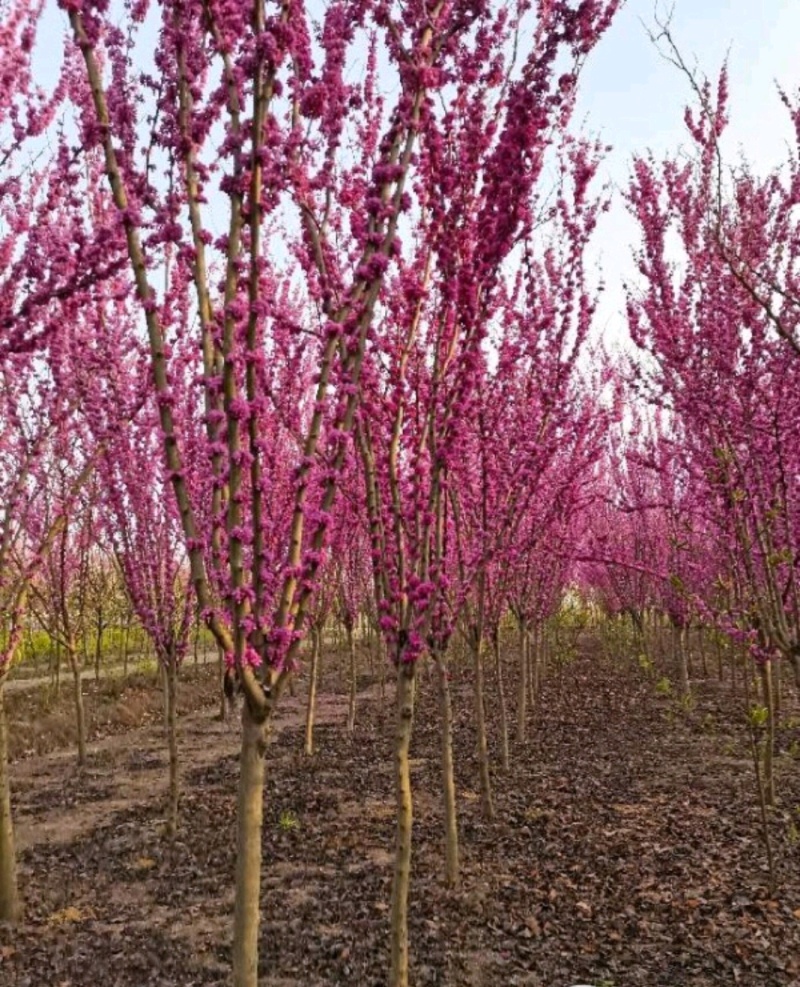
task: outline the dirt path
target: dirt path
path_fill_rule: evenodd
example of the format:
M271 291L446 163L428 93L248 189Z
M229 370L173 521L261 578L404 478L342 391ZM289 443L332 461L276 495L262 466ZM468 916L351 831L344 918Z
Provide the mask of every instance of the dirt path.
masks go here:
M6 694L50 686L53 680L51 675L20 674L15 664L5 685ZM100 680L120 677L135 670L138 662L145 660L155 661L144 653L130 654L127 668L123 663L103 664L100 668ZM188 657L184 664L188 666L209 664L219 661L215 649L198 653L196 663L193 656ZM81 669L81 678L84 682L96 680L95 668L87 666ZM71 687L72 678L68 668L61 668L61 687Z
M412 984L424 987L800 987L800 848L791 826L800 797L796 736L800 707L788 696L778 758L779 805L769 821L781 886L775 897L766 888L765 858L741 713L725 684L696 682L697 705L689 710L662 693L633 661L613 663L589 651L547 680L528 744L512 744L512 771L500 771L495 679L487 683L496 818L489 823L481 813L469 669L453 666L453 690L462 883L454 892L442 883L442 810L437 705L433 681L423 679L417 707L412 766L415 817L410 914ZM16 933L0 929L1 987L222 987L230 982L230 936L235 855L238 725L213 722L211 711L183 720L184 765L181 834L173 844L162 839L166 768L161 731L151 727L95 745L89 771L77 777L67 755L29 759L14 766L27 921ZM392 875L394 808L392 717L381 718L379 702L361 702L353 736L344 729L345 697L321 695L315 757L301 756L303 700L285 697L268 760L264 808L260 987L384 987L387 973L388 906Z
M108 823L116 814L166 798L167 789L167 763L166 740L162 729L151 724L89 745L87 766L81 771L76 768L74 751L68 750L22 760L12 766L16 836L18 850L23 851L38 844L69 843ZM181 717L179 741L182 773L202 771L223 760L236 757L240 747L239 710L232 711L223 723L212 710L206 709ZM284 730L300 731L305 725L305 700L288 696L279 705L272 733L273 744ZM347 697L320 695L315 721L320 726L344 722L347 710ZM360 694L359 702L375 697L375 689Z

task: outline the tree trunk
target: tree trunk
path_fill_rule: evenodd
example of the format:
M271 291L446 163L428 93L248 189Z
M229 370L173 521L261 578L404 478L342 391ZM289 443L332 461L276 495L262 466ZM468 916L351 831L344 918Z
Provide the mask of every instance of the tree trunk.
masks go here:
M701 657L703 677L705 679L709 678L707 644L707 642L703 627L702 626L697 628L696 633L696 637Z
M8 736L8 725L5 707L5 672L0 672L0 921L15 923L21 918L21 905L18 890L11 804Z
M218 646L218 659L220 699L220 703L219 718L223 723L227 717L228 705L224 687L225 679L225 657L223 649Z
M55 654L54 675L51 687L54 691L56 697L60 697L61 681L61 646L58 640L55 643Z
M317 690L320 647L320 632L315 626L311 632L312 647L309 678L305 730L305 739L304 752L308 757L314 754L314 744L313 735Z
M70 644L68 648L68 659L73 678L73 685L76 716L77 741L78 747L78 765L82 767L86 762L86 735L85 714L83 698L81 670L77 658L74 645Z
M364 632L368 665L368 672L371 685L374 680L375 674L375 644L372 620L368 618L364 618Z
M237 810L237 843L233 948L233 987L258 987L258 940L260 920L260 883L261 875L263 804L265 775L265 758L268 722L259 722L252 714L249 703L245 700L242 705L242 739Z
M499 629L495 628L492 635L492 639L495 661L495 667L497 682L499 714L501 737L501 760L503 772L507 772L510 768L509 733L504 681L499 636Z
M528 672L529 702L535 723L536 721L539 687L539 681L543 635L543 628L540 622L534 626L533 637L533 648L529 646L527 658L528 662Z
M442 779L444 802L445 836L445 882L450 887L457 887L459 878L459 855L456 795L454 771L452 716L452 707L449 684L449 673L445 654L434 654L433 658L438 675L440 716L441 720L441 745Z
M167 835L173 837L177 834L178 828L179 795L180 787L177 718L177 691L178 669L177 663L173 656L165 666L167 689L167 708L166 723L169 757L169 788L167 822Z
M743 687L745 706L749 710L751 706L751 686L752 684L749 654L745 650L742 654L742 659L741 663Z
M685 628L678 628L677 626L673 628L673 635L675 646L679 677L679 688L681 697L687 697L690 693L690 682L685 643Z
M100 666L102 650L102 638L104 626L102 621L98 621L97 631L95 641L94 665L95 671L95 678L97 682L100 677Z
M539 626L539 643L534 656L534 662L531 677L533 685L534 695L534 700L537 704L546 671L548 656L548 639L545 625L542 621Z
M481 652L482 638L476 633L472 638L474 677L474 694L480 783L483 812L486 819L490 820L494 818L494 810L491 786L485 713L485 697L483 660Z
M395 774L397 819L395 865L392 890L391 911L391 950L390 987L408 987L408 897L410 877L412 831L413 815L409 755L413 727L415 690L415 664L398 662L395 749Z
M343 626L338 621L335 625L336 633L336 640L335 651L337 658L337 668L338 688L340 692L345 692L347 688L346 663L344 656L344 652L346 648L346 637Z
M161 679L162 689L162 696L164 720L165 725L168 721L169 702L168 691L168 671L166 666L160 659L158 660L157 673Z
M781 718L782 698L782 681L783 677L782 673L784 665L784 661L780 660L773 664L772 674L773 684L773 704L776 730Z
M517 719L517 742L525 743L527 730L527 703L528 681L528 667L530 648L530 640L526 621L519 620L519 640L520 650Z
M356 650L352 622L348 622L346 627L347 635L347 643L349 658L349 699L347 719L347 729L350 733L354 732L356 709L357 683Z
M94 640L94 657L95 677L99 679L100 677L100 658L103 653L103 631L105 626L100 619L97 624L97 633Z
M379 728L382 732L385 723L386 705L386 684L388 659L384 651L384 645L383 638L379 635L378 642L379 682L379 713L378 720Z
M128 675L129 653L129 648L131 624L130 618L127 618L126 620L123 638L123 676L127 679Z
M764 742L763 765L765 798L768 806L775 807L774 758L776 723L772 674L772 662L768 660L761 665L762 699L764 705L767 710L766 735Z

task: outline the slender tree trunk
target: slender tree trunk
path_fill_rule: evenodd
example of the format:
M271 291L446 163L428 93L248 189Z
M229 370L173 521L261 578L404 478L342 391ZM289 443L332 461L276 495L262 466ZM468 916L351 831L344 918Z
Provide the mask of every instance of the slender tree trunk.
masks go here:
M95 682L100 682L100 657L103 652L103 627L102 623L98 623L97 636L95 640L94 653L94 678Z
M8 725L5 706L5 672L0 672L0 921L15 923L21 918L21 903L18 890L10 786Z
M217 645L218 655L219 685L220 704L219 717L220 721L224 722L227 719L228 705L224 689L225 675L225 658L223 649Z
M378 656L379 666L379 725L382 730L385 721L386 703L386 690L387 664L388 660L384 650L383 638L379 635L378 640L378 646L379 652Z
M773 683L773 704L776 727L780 723L782 702L782 688L783 670L784 664L783 659L773 663L772 675Z
M687 697L690 693L690 684L689 673L685 643L685 628L673 627L673 636L675 645L679 676L679 688L681 697Z
M168 689L168 673L166 665L159 659L158 664L158 675L161 681L162 687L162 696L164 720L165 726L168 721L169 702Z
M415 692L415 664L402 661L398 662L395 749L395 774L397 819L395 865L393 880L391 906L391 930L390 934L391 950L390 987L409 987L408 898L410 879L413 813L409 755L413 727Z
M494 818L494 810L491 785L485 712L484 666L481 650L482 638L481 634L472 634L472 641L474 676L474 693L479 770L483 812L486 819L490 820Z
M77 659L76 650L71 642L68 647L68 660L72 674L76 721L78 753L78 766L84 766L86 762L86 736L85 713L83 698L81 669Z
M169 757L169 792L167 822L167 832L170 837L174 837L178 830L179 797L180 793L179 758L177 720L177 700L178 666L173 655L165 666L167 689L167 710L166 723Z
M233 948L233 987L258 987L258 941L260 918L260 881L261 877L263 805L265 774L265 759L268 723L258 721L252 714L249 704L245 699L242 705L242 739L237 810L237 843Z
M445 882L450 887L457 887L459 879L459 853L453 747L452 710L446 654L442 653L433 656L438 678L439 705L441 722L441 752L445 829Z
M344 652L346 648L346 637L343 626L337 622L335 626L336 630L336 643L335 650L337 658L337 668L338 688L340 692L345 692L347 687L346 676L346 664L344 656Z
M535 658L532 677L533 681L535 698L537 703L545 676L546 675L551 646L549 641L546 627L543 621L539 629L539 646Z
M528 647L528 676L529 702L535 721L537 713L541 659L541 654L543 642L543 628L540 622L534 626L533 637L533 648Z
M772 662L768 660L761 665L760 671L762 686L762 701L767 710L766 735L764 743L763 764L765 798L768 805L774 808L775 802L774 759L776 724L772 675Z
M742 656L741 669L742 669L743 689L746 709L750 710L751 704L751 675L749 655L745 652Z
M95 675L96 681L99 681L100 675L100 668L102 649L102 638L104 626L101 620L98 623L95 641L94 658Z
M758 752L758 741L753 727L751 725L751 747L755 773L761 820L762 836L766 851L769 877L769 894L773 898L777 891L777 874L769 828L768 805Z
M319 658L320 652L320 630L315 626L311 631L312 649L311 654L305 728L305 739L304 752L308 757L314 754L314 742L313 733L317 691Z
M499 635L499 628L494 628L492 635L492 640L495 662L495 669L497 681L499 715L501 735L501 760L503 772L507 772L510 768L509 732L504 680Z
M517 742L525 743L527 730L527 707L529 647L530 643L528 634L527 621L520 619L519 624L519 646L520 650L517 717Z
M55 646L54 689L56 697L60 696L61 682L61 646L59 641L55 641Z
M346 625L347 639L347 643L349 658L349 698L347 720L346 724L348 732L354 732L356 709L357 685L356 651L352 620Z
M368 660L368 671L371 684L374 681L375 673L375 638L372 621L369 617L364 619L366 651Z
M126 680L128 676L129 658L129 647L130 639L131 621L129 616L126 620L123 638L123 674Z

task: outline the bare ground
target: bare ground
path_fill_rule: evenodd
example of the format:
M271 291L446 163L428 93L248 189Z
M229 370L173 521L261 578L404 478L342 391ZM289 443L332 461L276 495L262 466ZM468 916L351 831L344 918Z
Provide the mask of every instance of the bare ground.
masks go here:
M782 886L774 897L769 894L746 736L726 687L698 682L698 705L687 713L636 674L585 655L547 685L534 736L527 746L514 746L510 774L494 773L497 819L489 824L480 817L469 684L456 675L458 779L464 881L457 892L441 886L442 831L436 710L432 679L422 686L414 744L415 848L411 904L412 982L417 987L560 987L580 983L619 987L800 987L800 761L797 756L797 704L786 706L778 763L779 804L769 823ZM170 845L162 836L166 765L157 689L152 704L153 721L94 741L87 771L77 775L69 751L22 758L14 765L14 798L27 911L20 930L0 930L0 984L16 987L121 987L221 985L229 982L238 726L214 720L216 696L209 687L207 704L181 718L184 782L182 838ZM390 717L384 721L374 688L362 695L355 736L346 735L344 697L321 695L317 755L301 757L303 698L285 700L268 760L268 788L265 801L262 952L263 986L384 985L394 817Z

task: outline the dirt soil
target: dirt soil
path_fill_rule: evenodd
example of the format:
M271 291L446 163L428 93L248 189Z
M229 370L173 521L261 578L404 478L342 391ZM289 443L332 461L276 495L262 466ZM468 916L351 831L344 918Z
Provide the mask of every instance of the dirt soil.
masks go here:
M778 894L770 896L746 733L726 686L697 682L698 705L688 712L657 692L645 675L584 655L546 685L533 738L526 746L512 745L512 771L494 773L496 821L481 819L469 683L455 675L457 762L463 881L457 892L442 887L442 820L434 679L423 681L414 740L415 844L410 905L412 983L417 987L562 987L574 984L623 987L800 987L800 768L796 700L786 706L777 770L779 804L769 828L781 880ZM162 730L156 721L103 737L92 745L89 768L77 775L71 751L20 759L13 767L14 799L27 921L18 930L0 929L0 983L5 987L184 987L229 984L238 727L215 720L216 698L181 719L184 765L183 832L173 845L162 837L166 763ZM263 987L384 986L393 836L392 716L384 717L375 687L362 694L354 737L344 731L345 697L321 695L316 756L301 756L303 697L286 698L268 758L268 787L265 803L262 939Z
M60 689L55 691L46 680L12 680L7 684L5 701L9 722L11 753L13 760L77 747L76 718L72 679L69 673L62 673ZM121 676L106 676L97 681L84 679L82 685L87 724L87 739L91 742L100 742L115 735L129 733L132 728L148 725L159 729L163 718L164 700L158 672L151 674L134 673L125 678ZM179 693L179 714L203 708L218 709L220 701L217 689L219 669L217 664L186 664L181 671L181 687Z

